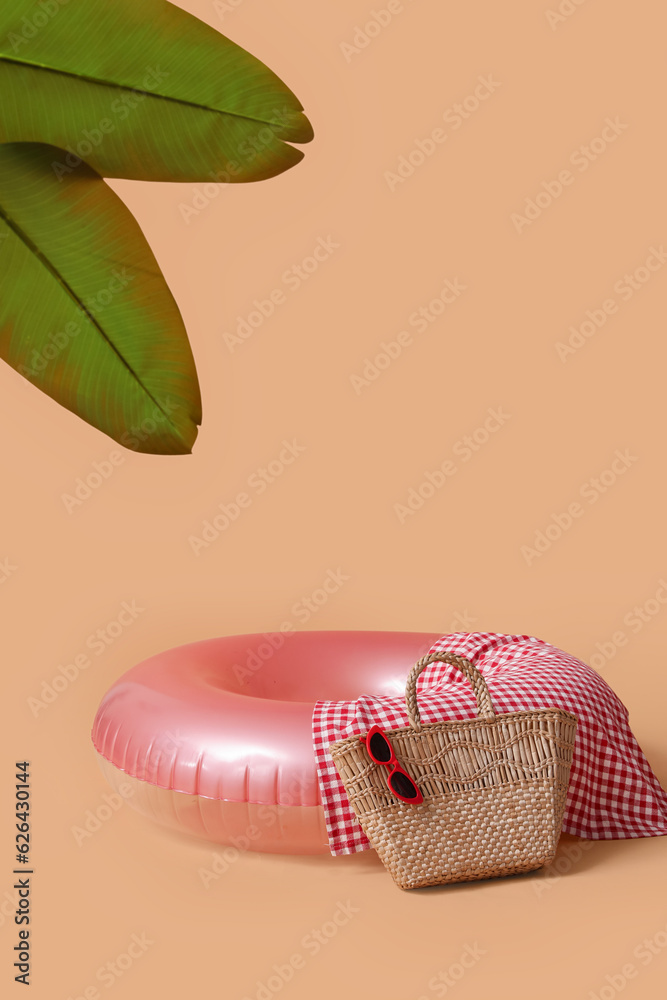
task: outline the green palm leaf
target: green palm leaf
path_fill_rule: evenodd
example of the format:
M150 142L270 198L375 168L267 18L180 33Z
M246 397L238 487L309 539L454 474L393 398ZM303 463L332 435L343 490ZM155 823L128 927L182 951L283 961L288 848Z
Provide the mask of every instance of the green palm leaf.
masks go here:
M195 366L180 313L138 224L124 205L93 169L83 163L74 173L57 180L50 164L63 152L45 144L20 143L0 145L0 265L4 285L0 302L0 357L48 395L126 447L149 453L190 453L201 418L201 404Z
M165 181L252 181L274 176L300 161L304 155L287 142L308 142L314 134L298 100L289 88L258 59L192 15L162 0L0 0L0 142L35 141L61 147L66 152L54 159L54 170L62 177L78 165L79 156L103 176Z

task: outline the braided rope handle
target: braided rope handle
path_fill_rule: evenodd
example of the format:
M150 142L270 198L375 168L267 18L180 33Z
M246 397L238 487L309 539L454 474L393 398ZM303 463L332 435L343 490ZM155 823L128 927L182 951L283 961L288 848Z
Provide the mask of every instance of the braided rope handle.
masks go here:
M416 682L419 675L430 663L438 661L452 664L458 668L465 676L472 686L476 699L478 716L482 718L494 718L495 714L486 682L477 668L466 658L453 653L432 653L423 657L412 667L406 683L406 703L411 727L417 732L421 731L422 727L416 694Z

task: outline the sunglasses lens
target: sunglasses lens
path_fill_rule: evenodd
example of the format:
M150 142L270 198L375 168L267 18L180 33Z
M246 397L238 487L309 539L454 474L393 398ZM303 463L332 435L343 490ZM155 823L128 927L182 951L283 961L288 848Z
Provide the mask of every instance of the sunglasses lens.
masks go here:
M374 733L368 744L369 749L372 755L375 760L382 763L387 762L391 759L391 749L386 739L380 733Z
M392 790L402 797L407 799L416 798L418 795L418 790L410 778L406 775L399 772L393 772L389 779Z

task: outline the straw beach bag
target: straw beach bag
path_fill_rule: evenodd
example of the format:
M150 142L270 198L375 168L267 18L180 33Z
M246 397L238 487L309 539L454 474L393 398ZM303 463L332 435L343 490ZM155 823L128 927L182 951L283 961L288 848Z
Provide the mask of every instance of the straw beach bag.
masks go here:
M553 861L561 831L577 724L577 716L555 707L496 715L483 674L467 659L452 653L432 653L419 660L410 672L406 686L406 705L411 726L384 732L374 725L365 737L354 736L330 745L330 752L355 813L367 837L397 884L403 889L509 875L541 868ZM477 718L422 725L416 697L416 680L424 668L435 660L449 663L461 670L473 688L477 704Z

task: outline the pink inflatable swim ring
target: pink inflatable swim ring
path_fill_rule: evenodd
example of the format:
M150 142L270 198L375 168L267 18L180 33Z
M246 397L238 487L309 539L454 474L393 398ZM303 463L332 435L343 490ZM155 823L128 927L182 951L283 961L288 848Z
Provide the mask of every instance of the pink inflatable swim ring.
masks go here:
M364 694L397 696L403 692L408 669L440 638L440 633L313 631L238 635L202 641L171 649L140 663L121 677L104 696L93 723L92 738L106 779L135 809L164 825L223 844L259 851L301 854L327 853L329 849L312 742L311 721L314 703L319 700L353 700Z

